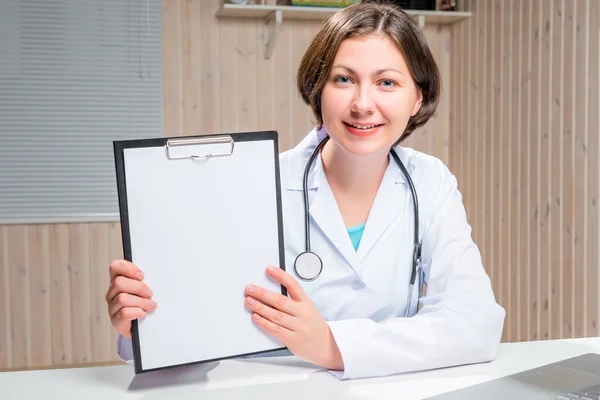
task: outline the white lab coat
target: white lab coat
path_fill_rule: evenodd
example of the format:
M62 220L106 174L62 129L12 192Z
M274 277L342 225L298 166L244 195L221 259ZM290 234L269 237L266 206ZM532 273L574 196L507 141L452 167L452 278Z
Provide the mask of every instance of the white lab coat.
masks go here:
M354 249L322 167L321 157L317 157L308 179L312 250L320 256L324 265L322 275L312 283L298 280L329 325L343 358L345 371L330 371L340 379L370 377L489 361L495 358L506 312L496 302L477 247L473 241L456 180L442 162L431 156L400 146L395 149L411 175L418 196L423 275L427 286L427 293L420 301L422 308L416 315L418 286L413 291L411 317L405 318L412 260L414 215L410 189L401 171L391 158L370 212L358 250ZM294 276L293 265L296 256L305 249L304 213L302 183L305 166L313 150L325 133L313 130L294 148L280 155L280 167L287 271ZM119 354L125 361L132 358L130 340L119 339Z

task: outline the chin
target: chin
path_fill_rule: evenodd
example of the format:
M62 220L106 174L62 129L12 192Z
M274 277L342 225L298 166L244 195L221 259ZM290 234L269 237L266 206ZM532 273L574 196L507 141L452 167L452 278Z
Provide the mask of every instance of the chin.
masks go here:
M368 140L363 139L357 140L353 138L347 138L347 137L339 141L340 146L347 152L358 157L367 157L387 154L389 152L391 145L388 145L387 141L375 138L371 138Z

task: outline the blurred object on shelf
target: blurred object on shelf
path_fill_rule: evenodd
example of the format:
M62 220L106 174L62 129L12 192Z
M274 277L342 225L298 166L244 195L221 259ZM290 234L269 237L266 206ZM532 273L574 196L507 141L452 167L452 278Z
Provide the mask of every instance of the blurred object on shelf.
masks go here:
M419 10L436 10L436 0L378 0L373 2L382 3L390 3L399 6L404 9ZM364 2L368 2L373 0L363 0Z
M296 6L302 6L325 7L341 7L341 8L349 6L355 4L357 0L291 0L291 5Z
M263 5L267 6L282 5L291 5L291 0L225 0L225 2L241 5Z
M456 0L441 0L440 6L440 10L443 11L455 11L456 9Z

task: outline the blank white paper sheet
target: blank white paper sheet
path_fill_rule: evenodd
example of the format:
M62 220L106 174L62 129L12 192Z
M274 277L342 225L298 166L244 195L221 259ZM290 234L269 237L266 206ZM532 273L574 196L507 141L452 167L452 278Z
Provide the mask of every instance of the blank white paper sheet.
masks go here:
M277 182L278 155L273 141L261 135L261 140L236 140L231 155L201 159L167 159L165 146L133 147L123 149L127 225L132 261L144 271L145 281L154 293L153 299L158 303L157 309L138 323L139 359L136 366L138 372L184 364L220 359L279 349L283 346L255 325L244 303L246 285L253 283L281 294L281 286L266 276L266 265L282 266L282 248L280 204ZM209 145L172 147L171 155L183 155L209 151ZM219 144L221 150L229 145Z

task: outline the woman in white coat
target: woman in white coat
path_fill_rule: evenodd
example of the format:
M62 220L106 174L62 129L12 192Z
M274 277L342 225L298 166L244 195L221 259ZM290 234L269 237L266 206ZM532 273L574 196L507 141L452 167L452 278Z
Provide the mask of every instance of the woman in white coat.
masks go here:
M379 376L494 360L501 336L505 311L497 304L470 229L455 178L438 159L398 145L434 114L440 91L440 74L423 35L407 14L393 5L362 3L343 9L325 22L301 60L297 80L299 92L313 111L318 125L293 149L281 154L282 201L285 230L286 265L293 266L297 256L306 250L305 215L309 218L310 249L322 260L322 267L308 273L321 272L315 279L291 268L267 267L267 273L287 287L288 297L251 285L246 288L245 303L255 323L279 340L296 356L326 369L341 379ZM111 322L120 334L118 352L124 360L132 359L130 332L132 319L142 318L157 306L143 279L143 268L120 259L110 264L111 283L106 295ZM308 201L305 213L304 184ZM420 296L424 282L427 294ZM414 275L413 265L420 267ZM414 216L418 204L418 220ZM413 256L421 260L413 264Z

